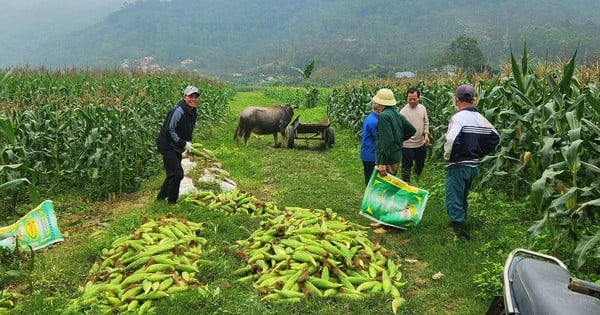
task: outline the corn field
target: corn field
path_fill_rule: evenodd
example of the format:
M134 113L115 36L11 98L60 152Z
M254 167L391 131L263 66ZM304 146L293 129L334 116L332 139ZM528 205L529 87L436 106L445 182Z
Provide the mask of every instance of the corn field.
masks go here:
M427 106L432 140L431 157L442 160L444 137L448 122L455 109L453 105L454 90L461 83L470 81L476 88L478 110L495 125L500 135L500 144L495 153L482 161L479 185L505 192L514 199L530 203L531 213L514 213L515 218L533 218L535 222L528 231L529 243L538 250L551 253L570 263L572 267L583 273L599 273L600 255L600 142L600 93L596 85L599 71L595 76L582 67L578 69L575 64L577 51L566 61L553 69L546 64L528 60L526 46L519 62L512 53L505 71L495 76L468 77L456 76L443 81L438 78L425 81L389 81L352 84L334 89L327 102L327 113L334 123L352 130L359 136L363 118L371 111L370 99L380 87L392 88L398 101L403 102L406 89L412 85L421 89L421 103Z
M198 126L202 127L217 122L228 109L228 90L223 84L184 74L148 74L113 71L96 72L79 70L51 71L43 69L33 70L29 69L9 70L0 74L0 182L13 184L0 186L0 195L4 200L4 207L14 206L18 200L28 202L32 194L16 184L23 182L31 184L37 195L39 191L51 194L79 194L94 200L101 200L115 194L136 191L142 182L162 170L155 147L156 135L168 110L179 100L184 87L191 84L199 87L201 91Z
M421 101L428 109L432 142L431 159L441 159L444 136L449 118L455 111L453 104L454 89L461 83L470 81L475 87L478 98L477 109L498 128L501 139L500 145L494 154L484 158L478 185L500 191L530 205L528 213L514 213L515 218L535 219L528 232L531 248L559 257L581 273L600 273L600 197L600 92L596 85L600 78L600 71L590 71L575 64L577 51L565 62L552 68L544 63L529 61L525 50L518 61L512 54L505 70L498 74L468 77L461 74L448 78L435 77L417 81L374 81L349 84L332 89L324 101L328 116L333 123L358 135L363 119L371 111L370 100L378 88L389 87L394 91L398 100L403 100L407 88L414 85L422 90ZM157 174L162 169L155 150L155 138L165 114L178 100L184 87L189 84L197 85L202 91L198 127L202 128L218 122L228 110L228 100L233 90L220 83L183 73L148 74L113 71L98 72L81 70L50 71L43 69L13 69L0 72L0 185L1 211L13 209L18 202L34 202L43 194L76 194L95 200L101 200L116 194L136 191L144 181ZM298 95L291 95L290 101L299 101ZM273 87L268 93L279 93Z

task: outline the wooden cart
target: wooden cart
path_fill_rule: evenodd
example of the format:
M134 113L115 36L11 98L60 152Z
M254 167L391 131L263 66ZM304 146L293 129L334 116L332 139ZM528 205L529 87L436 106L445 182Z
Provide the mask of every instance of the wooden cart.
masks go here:
M329 148L333 145L335 140L333 128L330 126L329 119L325 118L321 123L300 123L300 116L297 116L293 122L286 127L286 132L287 148L294 148L294 143L295 139L306 140L319 140L324 142L325 148Z

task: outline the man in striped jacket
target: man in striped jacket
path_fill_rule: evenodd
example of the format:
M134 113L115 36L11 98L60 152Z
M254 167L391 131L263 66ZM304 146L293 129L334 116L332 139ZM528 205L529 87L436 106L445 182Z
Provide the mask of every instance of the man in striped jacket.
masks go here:
M490 122L478 112L474 105L476 99L473 86L465 83L457 88L454 99L458 112L451 117L446 135L446 142L444 146L444 157L446 165L445 205L452 226L458 237L463 240L468 240L470 236L466 228L467 208L467 198L473 179L477 175L480 159L494 150L499 142L498 132Z

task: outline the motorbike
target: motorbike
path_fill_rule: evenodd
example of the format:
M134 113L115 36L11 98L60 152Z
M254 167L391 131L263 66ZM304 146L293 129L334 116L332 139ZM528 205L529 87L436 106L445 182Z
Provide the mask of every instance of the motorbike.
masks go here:
M521 248L517 248L510 253L505 263L502 276L503 290L503 295L493 297L486 315L600 315L600 285L573 277L563 263L558 259L552 256Z

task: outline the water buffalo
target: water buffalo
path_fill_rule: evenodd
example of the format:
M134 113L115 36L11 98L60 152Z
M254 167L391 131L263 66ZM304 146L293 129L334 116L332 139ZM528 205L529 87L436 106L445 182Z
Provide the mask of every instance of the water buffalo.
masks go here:
M244 143L246 144L252 132L259 135L273 134L274 142L274 147L280 147L282 142L278 142L278 131L284 139L285 135L285 130L294 115L294 108L298 108L298 106L293 104L285 104L287 105L269 106L262 107L256 106L247 106L240 114L237 128L234 135L234 139L238 146L240 138L244 137Z

